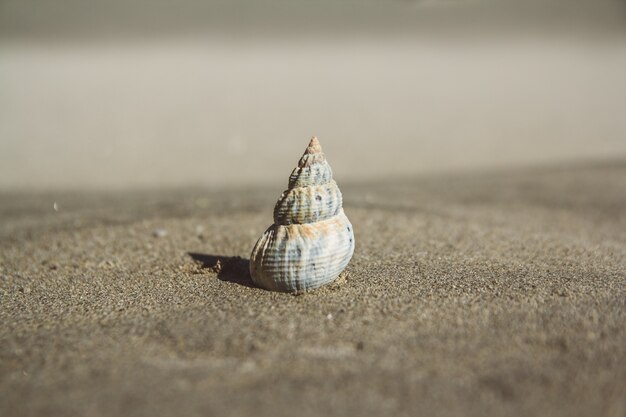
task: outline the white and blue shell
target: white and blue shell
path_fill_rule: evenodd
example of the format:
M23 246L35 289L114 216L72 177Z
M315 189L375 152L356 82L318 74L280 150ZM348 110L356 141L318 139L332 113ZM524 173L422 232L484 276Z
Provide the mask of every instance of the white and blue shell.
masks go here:
M313 137L298 164L290 176L288 188L277 201L274 211L274 224L266 230L253 248L250 261L250 271L252 279L259 286L269 290L288 292L300 292L319 287L334 281L345 268L353 255L355 244L352 226L342 209L342 195L336 183L332 178L332 171L323 154L318 139Z

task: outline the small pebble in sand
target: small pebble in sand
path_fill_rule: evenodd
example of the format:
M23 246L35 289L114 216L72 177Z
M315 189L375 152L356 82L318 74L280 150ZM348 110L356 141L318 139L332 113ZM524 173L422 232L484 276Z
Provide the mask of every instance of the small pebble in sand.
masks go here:
M59 207L57 202L55 202L54 201L53 206L54 211L58 211L57 212L59 211Z
M168 234L167 230L160 228L156 228L158 229L154 229L152 233L154 237L161 238L166 237Z
M216 273L220 273L222 269L222 265L219 259L218 259L216 263L216 264L211 267L211 270Z
M204 227L201 225L196 225L195 230L196 237L200 239L200 240L204 240Z

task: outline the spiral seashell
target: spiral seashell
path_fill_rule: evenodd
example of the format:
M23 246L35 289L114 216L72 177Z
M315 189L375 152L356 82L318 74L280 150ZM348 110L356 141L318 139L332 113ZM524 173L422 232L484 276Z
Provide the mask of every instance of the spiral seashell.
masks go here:
M274 224L265 231L253 248L250 261L250 271L252 279L257 285L269 290L291 292L299 292L315 288L334 281L345 268L351 259L355 245L352 227L342 208L342 195L336 183L332 178L332 170L327 161L317 138L313 137L295 169L290 176L288 187L282 194L274 207Z

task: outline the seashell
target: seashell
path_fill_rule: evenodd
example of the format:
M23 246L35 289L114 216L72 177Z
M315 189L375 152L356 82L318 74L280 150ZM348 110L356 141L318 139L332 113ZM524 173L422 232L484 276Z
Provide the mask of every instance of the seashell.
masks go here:
M342 209L342 195L336 183L332 178L332 170L327 161L317 138L313 137L295 169L290 176L287 190L282 193L274 208L274 224L268 228L258 240L252 251L250 262L251 279L259 286L269 290L291 292L300 292L319 287L334 281L345 268L353 255L355 243L352 226Z

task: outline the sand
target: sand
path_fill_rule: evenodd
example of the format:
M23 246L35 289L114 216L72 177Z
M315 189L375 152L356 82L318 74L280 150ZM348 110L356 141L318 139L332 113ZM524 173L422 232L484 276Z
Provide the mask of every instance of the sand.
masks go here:
M257 237L271 222L271 212L280 188L155 190L96 193L16 193L0 195L0 416L193 416L226 415L319 416L324 415L389 416L624 416L626 411L625 251L626 247L626 161L608 163L430 177L378 183L341 183L346 211L354 226L358 248L346 272L335 284L298 296L255 289L246 272L246 259Z
M463 171L594 160L626 154L626 86L626 34L619 38L595 38L590 42L577 41L579 34L564 41L545 37L514 40L502 35L480 40L436 40L436 36L412 37L302 39L285 35L278 41L261 37L235 41L199 38L147 42L32 44L0 41L0 190L101 189L207 186L282 186L311 136L317 135L339 181L363 182Z

